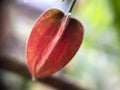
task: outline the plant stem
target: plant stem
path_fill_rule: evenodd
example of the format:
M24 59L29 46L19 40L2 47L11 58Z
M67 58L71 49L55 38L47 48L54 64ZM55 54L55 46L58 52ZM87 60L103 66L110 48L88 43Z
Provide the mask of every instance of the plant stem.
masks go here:
M68 13L71 13L76 2L76 0L73 0L68 11Z

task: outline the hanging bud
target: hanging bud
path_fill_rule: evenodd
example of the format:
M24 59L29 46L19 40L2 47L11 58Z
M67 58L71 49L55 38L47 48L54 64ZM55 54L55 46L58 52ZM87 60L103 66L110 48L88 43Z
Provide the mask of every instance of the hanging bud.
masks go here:
M37 78L43 78L48 76L56 72L65 66L73 57L79 48L81 44L83 37L83 28L80 22L73 18L72 19L69 13L65 15L64 14L64 13L57 9L50 9L42 14L42 15L38 20L34 27L33 28L28 40L26 51L27 61L29 69L32 75L32 77Z

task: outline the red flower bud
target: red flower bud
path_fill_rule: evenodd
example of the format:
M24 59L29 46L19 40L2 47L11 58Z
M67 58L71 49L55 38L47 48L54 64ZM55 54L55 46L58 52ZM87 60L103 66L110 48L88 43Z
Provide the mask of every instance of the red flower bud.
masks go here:
M42 15L38 20L34 27L33 28L28 40L26 51L27 61L29 69L31 73L34 78L43 78L48 76L64 67L73 57L79 48L81 44L83 37L83 28L80 22L73 18L71 18L70 14L64 15L64 13L57 9L51 9L42 14Z

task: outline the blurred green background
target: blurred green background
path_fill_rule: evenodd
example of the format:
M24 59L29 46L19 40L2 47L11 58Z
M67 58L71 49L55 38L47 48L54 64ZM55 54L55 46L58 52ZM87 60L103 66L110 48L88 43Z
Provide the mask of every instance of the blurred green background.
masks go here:
M81 86L87 88L91 90L120 90L120 0L77 0L77 2L73 10L72 15L72 16L80 21L84 27L84 39L82 44L79 50L71 62L64 67L64 68L58 72L63 74L67 77L74 80L77 83ZM47 0L45 1L37 0L31 1L33 0L11 0L9 1L5 0L4 6L4 12L6 12L5 17L7 18L5 22L5 26L7 23L7 29L5 28L7 34L2 42L6 47L2 53L3 54L10 55L10 56L19 58L23 63L26 63L25 58L25 44L29 35L30 32L35 22L42 12L47 9L52 7L56 7L60 9L65 12L67 11L69 5L72 0L64 0L64 3L59 0ZM7 72L0 72L1 83L5 84L6 89L2 89L5 90L57 90L42 84L34 83L23 78L13 73ZM16 45L16 49L12 46L11 42L7 42L9 38L14 36L17 40L16 39L12 41ZM2 44L1 47L3 47Z

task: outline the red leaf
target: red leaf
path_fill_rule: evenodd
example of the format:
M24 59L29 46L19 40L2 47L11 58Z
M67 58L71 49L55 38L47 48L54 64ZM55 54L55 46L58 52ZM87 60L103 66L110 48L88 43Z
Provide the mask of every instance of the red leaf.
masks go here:
M70 61L77 51L78 50L83 38L83 28L81 24L77 20L70 17L70 14L64 15L60 10L56 9L51 9L42 14L42 15L38 20L33 29L28 40L26 51L27 57L27 61L29 69L32 74L33 77L36 78L42 78L46 77L59 70L63 67Z

